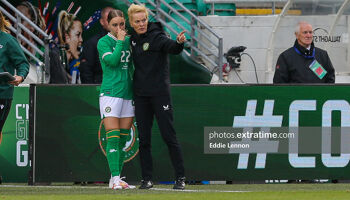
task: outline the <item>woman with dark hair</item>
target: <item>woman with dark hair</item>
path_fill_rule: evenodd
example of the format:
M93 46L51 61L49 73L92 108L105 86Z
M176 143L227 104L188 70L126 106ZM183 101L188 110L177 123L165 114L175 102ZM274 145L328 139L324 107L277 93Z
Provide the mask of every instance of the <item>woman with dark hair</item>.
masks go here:
M14 85L18 86L26 78L29 69L29 65L27 60L22 50L17 41L14 37L9 34L8 28L10 24L4 17L0 10L0 69L0 73L3 75L8 73L13 76L14 80L10 81L6 78L1 78L0 81L0 139L2 129L11 107L12 98L13 98ZM16 70L17 75L14 75Z
M66 12L66 11L62 11L59 13L58 28L58 36L61 47L65 49L66 60L63 62L67 62L68 66L67 66L70 76L71 84L80 83L79 69L80 61L80 51L82 44L83 40L82 35L82 24L75 15Z
M107 145L106 150L108 163L111 173L110 188L115 189L132 189L136 187L129 185L120 178L125 155L124 148L127 139L130 134L130 129L132 125L134 114L134 108L132 100L133 96L132 91L132 80L133 66L131 60L130 44L129 46L130 39L125 30L125 19L121 10L111 10L108 15L107 19L110 32L99 40L97 47L99 53L99 57L102 68L103 74L99 101L101 117L103 120L106 131L107 139Z

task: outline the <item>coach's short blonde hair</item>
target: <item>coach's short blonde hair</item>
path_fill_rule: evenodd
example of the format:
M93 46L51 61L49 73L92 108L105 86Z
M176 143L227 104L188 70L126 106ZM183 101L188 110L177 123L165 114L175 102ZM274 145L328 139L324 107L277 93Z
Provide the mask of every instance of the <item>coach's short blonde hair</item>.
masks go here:
M130 24L133 16L133 14L142 12L146 14L147 21L148 19L148 13L147 9L144 5L140 5L132 4L131 5L128 9L128 15Z

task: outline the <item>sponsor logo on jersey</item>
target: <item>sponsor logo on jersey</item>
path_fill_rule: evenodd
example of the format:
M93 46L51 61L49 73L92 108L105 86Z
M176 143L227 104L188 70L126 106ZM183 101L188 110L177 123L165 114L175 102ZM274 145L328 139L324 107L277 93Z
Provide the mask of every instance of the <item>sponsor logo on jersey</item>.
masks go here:
M110 153L117 152L117 150L115 149L110 149L109 153L110 151Z
M3 48L3 45L0 44L0 49Z
M151 44L147 43L144 43L143 46L143 50L146 51L149 49L149 45Z

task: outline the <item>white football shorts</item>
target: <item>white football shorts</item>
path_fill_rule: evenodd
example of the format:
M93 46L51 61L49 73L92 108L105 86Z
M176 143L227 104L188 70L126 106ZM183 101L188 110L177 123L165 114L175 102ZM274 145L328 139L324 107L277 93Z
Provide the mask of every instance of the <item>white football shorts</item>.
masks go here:
M135 109L133 105L133 101L131 100L127 100L120 98L116 97L104 96L100 96L99 99L100 110L101 118L102 119L105 117L115 117L119 118L134 117L134 111Z

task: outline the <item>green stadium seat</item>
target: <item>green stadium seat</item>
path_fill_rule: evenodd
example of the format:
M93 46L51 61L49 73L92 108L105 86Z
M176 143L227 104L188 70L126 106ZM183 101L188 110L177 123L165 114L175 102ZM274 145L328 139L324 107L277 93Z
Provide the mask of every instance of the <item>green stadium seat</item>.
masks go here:
M216 3L218 4L214 4L214 14L220 16L235 16L236 14L236 8L235 4L222 4ZM207 11L206 15L211 15L211 9L212 5L211 4L207 4L206 6L207 8L206 13Z
M173 22L168 22L167 24L173 28L175 30L180 33L180 32L184 30L178 26ZM170 37L170 38L175 40L177 35L172 32L166 27L165 26L165 31L169 33ZM183 26L184 26L187 31L192 29L191 28L190 25L189 25L186 23L182 21L177 21ZM190 39L190 36L188 32L186 32L185 35L187 39Z

